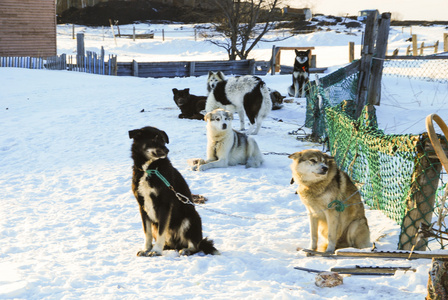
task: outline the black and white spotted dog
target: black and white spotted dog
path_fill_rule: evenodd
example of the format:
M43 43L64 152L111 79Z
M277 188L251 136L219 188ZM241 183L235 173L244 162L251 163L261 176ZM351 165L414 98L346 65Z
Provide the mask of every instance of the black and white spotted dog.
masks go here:
M215 71L209 71L207 81L207 88L208 94L215 88L218 82L225 81L226 79L226 78L225 74L221 71L213 72Z
M129 137L134 140L131 149L131 156L134 162L133 168L132 189L138 203L142 220L143 229L145 236L144 248L138 252L136 256L161 256L163 250L175 249L182 255L189 255L202 251L206 254L220 254L214 246L213 241L203 238L201 219L194 206L179 199L176 193L181 194L192 202L192 194L185 180L178 170L174 168L167 156L169 151L166 146L169 142L168 135L163 131L150 126L129 131ZM165 182L169 183L172 189L167 186Z
M222 108L232 113L237 112L240 120L240 130L245 130L245 113L251 125L246 134L257 134L261 126L262 122L270 112L272 107L272 103L269 90L264 81L257 76L249 75L233 77L226 79L222 78L223 74L211 72L207 81L210 91L206 103L206 112L210 112L218 108Z
M288 92L289 96L297 98L301 97L305 97L306 90L306 86L309 80L309 58L310 50L305 51L301 51L295 50L296 55L294 63L294 67L292 77L292 81L293 81L292 85L288 87Z

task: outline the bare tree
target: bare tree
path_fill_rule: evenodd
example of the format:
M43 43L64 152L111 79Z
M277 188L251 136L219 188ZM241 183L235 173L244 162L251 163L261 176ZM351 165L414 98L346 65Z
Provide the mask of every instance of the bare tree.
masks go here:
M222 48L226 49L230 60L242 59L247 59L250 52L263 37L264 35L274 27L274 22L279 10L278 7L280 0L211 0L219 9L220 13L216 18L215 26L217 30L215 34L205 36L206 40Z

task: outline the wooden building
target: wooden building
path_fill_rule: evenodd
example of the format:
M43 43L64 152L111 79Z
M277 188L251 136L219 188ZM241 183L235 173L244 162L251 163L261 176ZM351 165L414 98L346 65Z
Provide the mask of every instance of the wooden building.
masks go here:
M292 8L288 6L283 8L282 9L282 13L285 17L285 15L294 16L295 19L309 21L312 19L312 13L310 8Z
M97 5L99 3L104 2L108 2L108 0L56 0L56 10L57 14L60 14L66 10L70 9L71 8L75 8L79 9Z
M93 6L103 2L110 2L110 0L56 0L57 4L56 8L57 10L57 14L60 14L67 10L71 8L75 8L80 9ZM179 6L200 7L204 8L207 7L211 8L216 6L208 0L151 0L151 3L159 3L168 5ZM131 2L134 1L142 1L140 0L112 0L115 1Z
M9 56L22 57L26 56L37 57L45 57L57 55L56 36L56 19L55 0L0 0L0 56Z

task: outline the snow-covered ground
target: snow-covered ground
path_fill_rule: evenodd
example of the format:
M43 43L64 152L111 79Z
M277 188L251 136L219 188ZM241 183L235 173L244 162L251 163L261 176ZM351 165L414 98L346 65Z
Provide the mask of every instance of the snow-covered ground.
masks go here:
M303 126L305 118L305 102L299 99L270 114L255 138L265 156L265 164L257 169L246 169L242 166L198 172L190 171L187 164L189 158L205 157L206 131L204 121L177 119L179 112L172 99L172 88L190 88L191 93L203 96L206 92L206 77L162 79L99 76L72 72L0 68L1 87L0 93L0 299L329 299L421 299L425 296L430 260L348 259L310 258L295 249L308 246L309 232L306 211L290 182L290 161L285 154L310 148L322 149L320 145L297 141L289 132ZM174 251L166 251L162 257L144 258L135 255L144 242L137 204L131 192L131 164L128 131L149 125L165 130L170 138L169 157L186 179L192 191L208 198L207 203L196 207L202 218L204 234L213 240L223 255L179 257ZM436 112L448 122L447 85L392 78L386 80L378 116L383 127L392 128L398 133L424 131L424 119L427 114ZM86 33L86 50L98 51L102 44L108 53L118 54L119 61L135 59L139 61L202 60L227 59L225 52L200 40L171 37L164 40L157 36L152 40L117 39L117 46L107 29L98 28L76 27ZM294 37L276 44L288 46L316 46L318 65L333 70L348 62L348 41L360 42L361 34L337 33L333 30ZM417 272L399 272L394 276L344 276L344 285L324 289L314 286L315 274L294 270L295 266L324 270L355 265L370 266L412 266ZM400 228L379 212L366 208L372 237L380 250L396 250ZM76 41L71 38L71 26L59 25L58 52L72 54L76 51ZM267 85L284 93L291 80L288 75L262 76ZM443 27L415 27L412 31L428 41L442 38ZM401 33L401 28L392 28L389 51L406 45L409 33ZM259 60L269 60L272 44L262 42L252 55ZM175 25L164 25L166 32L175 31ZM285 62L294 58L281 58Z

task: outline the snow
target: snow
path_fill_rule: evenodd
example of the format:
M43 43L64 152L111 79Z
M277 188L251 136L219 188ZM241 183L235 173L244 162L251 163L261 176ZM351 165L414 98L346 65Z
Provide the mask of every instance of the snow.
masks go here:
M396 0L398 1L379 0L375 1L365 0L356 0L358 1L348 0L333 1L329 0L308 0L304 1L290 0L283 0L282 4L297 8L304 7L310 7L314 15L317 13L342 16L351 15L358 15L359 11L367 9L378 9L380 13L387 12L392 12L392 19L399 20L436 20L445 21L447 16L443 13L448 9L448 3L444 0L432 0L426 1L424 5L416 1Z
M191 93L203 96L206 92L206 77L162 79L100 76L73 72L0 68L0 129L0 180L2 204L0 210L0 299L154 299L354 299L421 299L425 296L430 260L337 259L307 257L295 248L309 246L309 232L306 211L290 182L290 161L285 154L311 148L322 149L321 145L297 141L295 136L288 133L303 126L305 118L305 101L299 98L270 114L255 138L265 156L265 163L259 169L246 169L240 166L197 172L189 170L187 159L205 157L206 131L204 121L177 119L179 112L172 99L172 88L190 88ZM135 256L144 241L137 204L131 192L131 167L129 130L149 125L165 130L169 136L170 159L187 180L193 193L204 195L209 201L196 207L202 218L204 235L214 240L222 255L181 257L173 251L165 251L163 257L147 258ZM448 119L447 85L392 78L385 80L382 103L378 109L380 126L396 133L424 131L424 117L434 112ZM145 40L118 39L116 47L112 37L100 28L76 27L86 32L86 49L96 51L104 44L107 53L118 54L119 61L135 58L140 61L197 60L227 59L223 51L200 40L180 38ZM347 63L347 43L353 39L359 45L361 37L328 31L294 37L278 44L315 46L319 64L333 70ZM417 272L399 272L393 277L361 276L344 276L344 285L329 289L318 288L314 283L315 274L294 270L295 266L324 270L355 265L372 266L412 266ZM372 237L379 250L396 250L400 228L381 213L366 207ZM68 25L58 25L58 51L73 55L77 42L71 39ZM267 85L284 93L291 80L290 75L262 76ZM262 42L252 55L258 59L269 60L272 44ZM390 51L405 42L400 28L393 28ZM444 30L440 27L425 27L421 31L422 38L430 40ZM147 25L141 24L138 29L144 31ZM285 63L293 59L282 58Z

